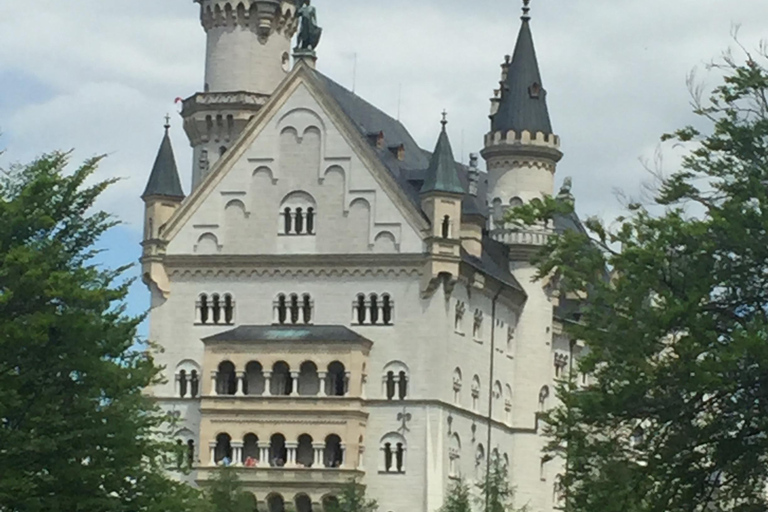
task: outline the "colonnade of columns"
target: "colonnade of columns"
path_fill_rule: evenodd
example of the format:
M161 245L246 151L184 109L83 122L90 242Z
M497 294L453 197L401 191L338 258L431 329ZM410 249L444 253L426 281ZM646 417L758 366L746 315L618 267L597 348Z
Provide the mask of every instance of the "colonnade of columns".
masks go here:
M334 376L327 371L318 371L319 388L316 395L309 395L300 393L299 385L301 373L297 371L291 371L288 376L291 379L290 394L280 394L274 396L290 396L294 397L303 396L314 396L325 397L329 396L328 392L328 388L333 388L333 380L328 380ZM236 387L235 396L253 396L257 394L249 391L246 395L244 389L244 383L247 379L247 372L236 372ZM263 371L264 381L264 390L258 396L273 396L271 389L273 371ZM219 396L217 386L219 375L219 371L215 370L211 372L211 392L210 396ZM351 372L347 371L344 374L344 395L335 395L331 392L331 396L348 396L351 377Z

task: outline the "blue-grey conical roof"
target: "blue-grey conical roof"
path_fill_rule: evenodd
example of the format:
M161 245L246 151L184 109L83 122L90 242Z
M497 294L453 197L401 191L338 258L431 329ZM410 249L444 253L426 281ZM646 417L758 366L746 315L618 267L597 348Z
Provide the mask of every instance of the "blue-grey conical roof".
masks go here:
M546 92L543 87L530 25L530 18L526 15L523 20L513 56L510 63L506 80L502 83L501 96L498 112L492 116L492 132L513 130L518 133L527 130L532 133L541 132L548 134L553 133L546 101Z
M435 149L431 157L429 166L427 170L422 188L420 193L435 192L444 192L460 194L464 194L465 190L460 180L446 128L447 121L443 121L443 126Z
M165 133L158 152L155 162L142 198L153 196L162 196L172 198L184 199L185 196L182 189L173 151L169 135L169 127L167 124L165 128Z

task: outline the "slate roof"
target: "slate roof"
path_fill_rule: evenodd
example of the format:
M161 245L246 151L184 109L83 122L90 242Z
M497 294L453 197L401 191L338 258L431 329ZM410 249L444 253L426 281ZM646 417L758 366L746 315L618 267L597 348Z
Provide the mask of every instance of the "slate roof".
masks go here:
M169 126L166 125L165 133L162 141L145 190L141 197L144 198L151 196L162 196L172 198L184 199L185 196L182 188L172 146L169 135Z
M244 325L228 331L204 338L202 341L206 343L215 342L227 342L266 343L282 342L289 343L323 342L362 343L372 344L372 341L343 326L305 325Z
M424 182L421 189L421 193L434 192L445 192L450 193L465 194L466 190L460 181L458 175L458 171L451 145L446 129L447 121L442 120L442 128L435 149L431 156L429 166L424 177Z
M492 132L513 130L518 133L526 129L532 133L541 132L548 134L553 133L546 101L546 92L543 87L531 31L529 18L524 16L513 56L508 69L507 77L501 88L501 99L498 111L492 118Z
M480 258L471 255L462 248L461 253L462 261L483 272L487 275L520 292L525 295L524 289L517 279L509 272L509 256L508 247L501 243L484 236L482 244L482 253Z

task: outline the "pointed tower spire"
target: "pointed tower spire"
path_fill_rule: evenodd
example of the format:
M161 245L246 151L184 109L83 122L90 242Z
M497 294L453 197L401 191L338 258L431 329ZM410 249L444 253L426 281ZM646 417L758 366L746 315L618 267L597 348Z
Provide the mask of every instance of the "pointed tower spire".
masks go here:
M422 194L433 192L443 192L457 194L464 194L465 190L460 181L452 149L446 129L447 123L447 112L444 111L441 119L442 129L437 144L431 158L430 162L421 191Z
M524 0L522 23L512 59L506 66L506 75L501 83L500 98L497 112L492 117L492 132L507 132L511 130L520 133L527 130L534 136L538 131L548 135L553 133L546 101L546 91L543 87L530 25L530 0Z
M182 189L172 146L169 135L170 125L170 116L166 115L165 133L162 141L146 187L142 197L144 199L151 196L161 196L169 198L184 199L185 196Z

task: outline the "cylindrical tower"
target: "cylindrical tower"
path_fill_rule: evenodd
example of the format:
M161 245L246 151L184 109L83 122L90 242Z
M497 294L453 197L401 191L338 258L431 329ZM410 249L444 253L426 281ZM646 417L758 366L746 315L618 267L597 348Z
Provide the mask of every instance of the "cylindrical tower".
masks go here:
M229 148L248 122L265 103L290 70L290 50L292 38L296 31L295 4L293 0L195 0L201 8L201 23L207 34L207 46L204 90L183 101L184 127L193 150L192 188L196 188L216 162Z

